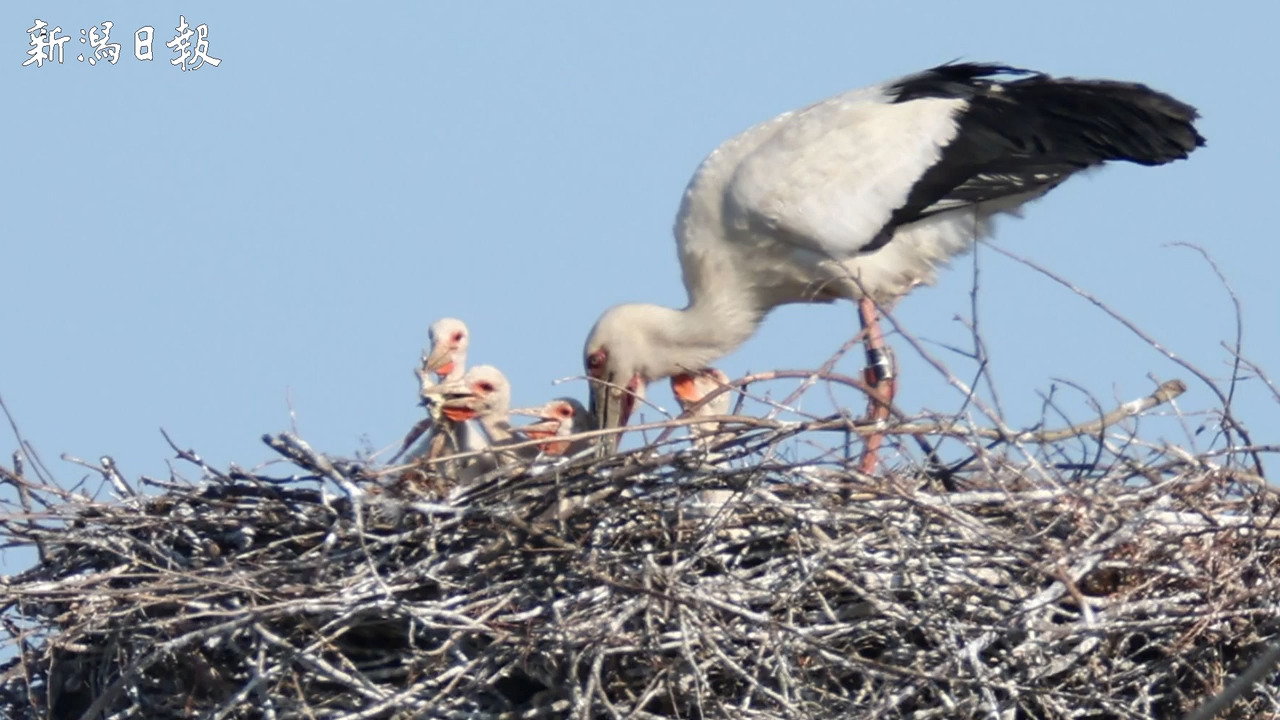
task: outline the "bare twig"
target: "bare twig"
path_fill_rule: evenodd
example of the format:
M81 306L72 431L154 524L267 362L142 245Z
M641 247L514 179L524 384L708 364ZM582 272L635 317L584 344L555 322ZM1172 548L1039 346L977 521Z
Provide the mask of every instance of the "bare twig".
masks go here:
M1200 707L1185 716L1184 720L1211 720L1227 709L1254 686L1268 676L1280 660L1280 643L1273 643L1242 673L1236 678L1220 693Z
M1243 443L1247 445L1253 443L1243 425L1231 414L1231 399L1209 375L1159 342L1128 319L1111 308L1094 295L1076 286L1065 278L1025 257L1016 254L997 245L988 243L989 247L1011 259L1024 265L1049 278L1094 305L1168 359L1182 367L1202 381L1217 397L1222 405L1222 418L1224 426L1239 434ZM1257 474L1264 474L1260 457L1252 457Z
M17 442L22 450L34 463L33 467L38 479L47 485L52 483L52 475L44 465L39 456L23 436L14 418L2 396L0 396L0 409L4 414Z
M511 462L465 484L453 471L485 453L461 453L395 468L325 455L291 432L263 438L301 472L292 479L208 468L194 451L173 450L203 469L198 481L151 482L156 494L135 494L110 459L93 466L125 499L106 503L25 476L0 467L0 477L28 495L0 495L2 545L44 548L35 565L0 579L0 650L14 657L0 666L0 716L13 719L271 717L379 720L402 716L515 720L570 717L675 718L911 717L1164 718L1191 713L1280 633L1273 603L1280 591L1280 494L1241 457L1280 452L1277 444L1218 444L1201 453L1138 434L1145 413L1176 414L1185 383L1172 380L1083 422L1062 412L1059 428L976 425L947 414L895 415L888 427L868 428L834 402L862 384L828 369L754 374L718 389L747 399L746 414L646 424L656 443L620 454ZM946 493L932 480L939 459L898 442L892 471L864 475L843 445L871 431L946 440L971 460L950 467ZM1249 717L1280 713L1275 670L1260 665L1233 700ZM769 401L772 382L828 390L835 407L823 416ZM699 422L716 422L717 444L708 451L672 432ZM499 448L504 454L545 443L536 439ZM414 473L446 482L413 484ZM1061 410L1050 396L1045 415Z

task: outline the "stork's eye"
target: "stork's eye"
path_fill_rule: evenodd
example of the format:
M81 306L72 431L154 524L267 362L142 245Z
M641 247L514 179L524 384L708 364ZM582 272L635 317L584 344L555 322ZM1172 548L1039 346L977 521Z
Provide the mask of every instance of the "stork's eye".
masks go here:
M486 393L490 393L495 390L495 386L491 382L485 381L481 381L476 384L476 388L481 392Z
M461 342L464 337L464 333L461 331L457 331L452 335L452 340L455 344Z
M607 361L607 350L602 348L588 355L585 363L589 374L593 377L599 377Z
M561 406L556 409L556 414L562 418L569 418L573 416L573 411L571 407L565 406Z

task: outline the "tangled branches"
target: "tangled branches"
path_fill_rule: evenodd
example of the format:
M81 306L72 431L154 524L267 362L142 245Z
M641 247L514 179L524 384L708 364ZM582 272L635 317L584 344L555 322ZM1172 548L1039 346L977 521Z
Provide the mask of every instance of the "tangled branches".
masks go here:
M1177 717L1219 691L1277 636L1280 589L1280 500L1257 473L1255 457L1274 448L1235 446L1195 455L1176 447L1145 443L1111 426L1175 397L1181 386L1167 383L1150 398L1064 431L1017 434L918 417L897 436L920 438L919 452L901 446L894 470L875 477L860 474L836 439L862 431L839 417L797 422L725 422L717 447L692 446L666 431L659 442L623 455L501 470L469 486L412 491L373 463L330 460L287 433L266 440L303 473L287 478L208 468L189 450L178 455L202 468L200 482L142 480L157 492L137 495L106 463L100 469L119 501L97 502L3 468L3 481L21 489L24 507L2 518L7 543L39 548L37 565L4 581L3 621L14 653L0 676L0 709L16 718L452 718ZM1242 717L1280 712L1276 683L1253 685L1233 707ZM944 461L934 446L940 436L959 438L967 455Z

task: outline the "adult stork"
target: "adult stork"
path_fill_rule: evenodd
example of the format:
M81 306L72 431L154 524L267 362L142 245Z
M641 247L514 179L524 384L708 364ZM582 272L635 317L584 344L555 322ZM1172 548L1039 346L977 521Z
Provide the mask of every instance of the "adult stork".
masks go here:
M892 396L890 366L877 325L877 307L890 304L918 284L932 282L937 269L989 231L990 219L1043 195L1077 172L1114 160L1157 166L1184 157L1205 142L1192 123L1199 115L1193 107L1138 83L1062 78L996 64L946 64L879 85L854 90L762 123L723 143L702 162L685 191L674 229L689 304L681 310L647 304L621 304L604 312L584 345L594 413L604 429L624 425L638 397L650 381L703 368L749 339L769 311L784 303L857 301L868 357L868 377L883 420ZM604 451L616 450L617 434L604 441Z

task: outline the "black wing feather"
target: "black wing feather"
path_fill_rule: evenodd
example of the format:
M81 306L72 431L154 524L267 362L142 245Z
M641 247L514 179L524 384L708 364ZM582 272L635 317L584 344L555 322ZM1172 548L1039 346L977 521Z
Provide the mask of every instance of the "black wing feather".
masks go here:
M944 211L1016 195L1045 193L1077 171L1109 161L1119 160L1154 166L1183 158L1206 142L1193 126L1198 114L1194 107L1139 83L1061 78L1003 65L963 63L945 65L901 79L888 88L896 103L929 98L963 99L967 106L957 115L957 135L942 151L940 159L920 177L907 198L864 251L876 250L890 240L896 228ZM1017 76L1010 80L1000 80L999 76Z

